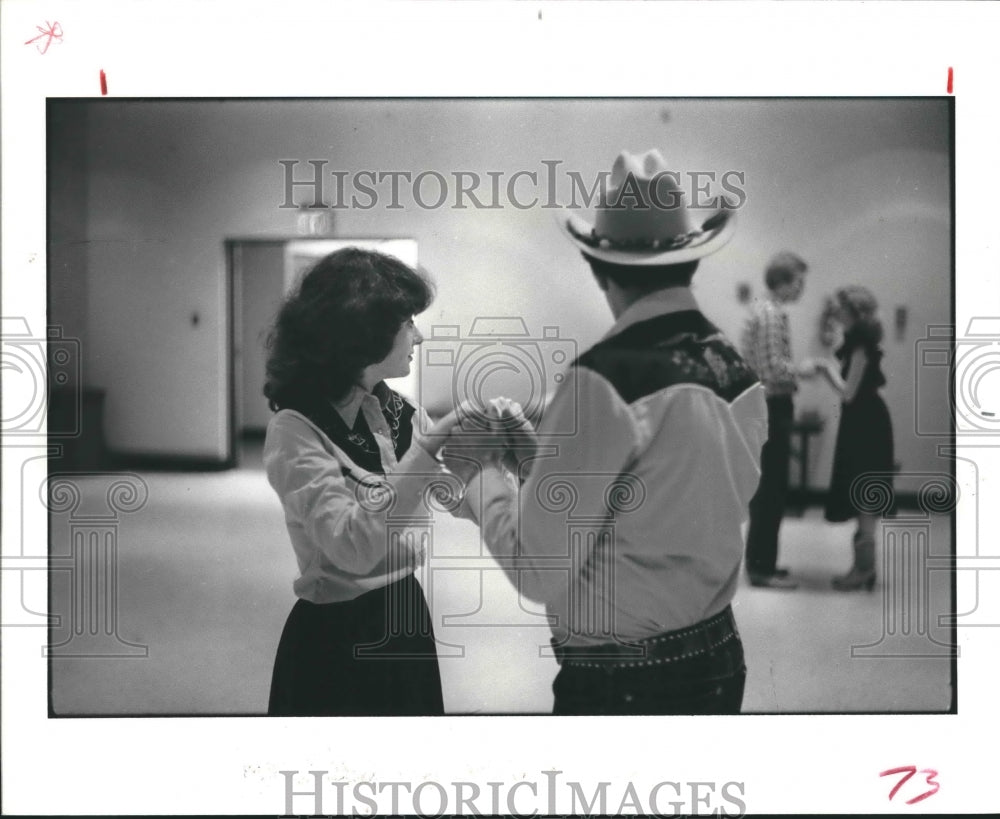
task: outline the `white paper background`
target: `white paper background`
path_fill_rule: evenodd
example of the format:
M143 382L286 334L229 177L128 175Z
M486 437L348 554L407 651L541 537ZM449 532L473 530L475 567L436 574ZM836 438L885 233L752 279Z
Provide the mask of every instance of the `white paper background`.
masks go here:
M4 0L3 11L3 315L27 316L34 327L45 324L45 97L98 97L103 68L111 97L418 96L945 96L948 67L954 67L957 172L956 323L960 333L973 315L1000 315L1000 248L995 209L998 55L994 41L1000 14L995 4L952 3L706 4L642 3L399 3L395 4L19 2ZM997 629L961 628L958 716L754 716L677 719L446 718L435 720L47 719L43 629L5 628L3 634L3 809L9 813L281 813L285 805L281 770L322 770L350 779L436 781L543 780L542 770L557 769L578 782L742 781L748 812L948 812L998 807L994 793ZM883 769L906 764L937 769L940 792L915 807L888 801ZM16 510L19 453L4 451L4 508ZM60 22L64 37L44 54L25 44L45 22ZM971 453L980 467L983 501L997 473L995 449ZM960 507L958 554L973 554L976 533L962 524ZM4 555L16 552L17 524L4 514ZM975 584L960 582L958 611L975 609ZM45 518L23 521L24 535L44 540ZM983 531L980 542L997 542L998 532Z

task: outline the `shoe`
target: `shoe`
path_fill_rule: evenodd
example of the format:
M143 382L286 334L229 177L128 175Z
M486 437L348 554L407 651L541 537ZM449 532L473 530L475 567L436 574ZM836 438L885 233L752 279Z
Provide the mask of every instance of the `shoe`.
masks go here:
M798 588L798 583L788 577L786 572L786 575L772 574L767 574L749 573L750 584L755 587L762 587L785 590L792 590Z
M876 582L875 559L875 544L872 539L856 534L853 543L854 559L853 564L849 572L832 580L832 587L839 591L856 591L864 588L869 592L873 591Z
M832 583L833 588L839 591L856 591L864 588L869 592L873 591L876 581L876 574L874 569L860 569L855 566L845 575L833 578Z
M773 576L782 578L786 578L790 576L790 572L787 568L781 567L776 567L773 572Z

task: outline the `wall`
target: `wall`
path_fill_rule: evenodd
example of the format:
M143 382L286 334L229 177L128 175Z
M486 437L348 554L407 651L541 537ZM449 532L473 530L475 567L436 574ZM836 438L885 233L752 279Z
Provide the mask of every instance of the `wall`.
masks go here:
M843 163L819 183L826 192L825 224L816 228L806 250L819 266L815 279L823 282L827 293L835 282L863 284L871 289L880 303L885 331L883 368L888 380L883 392L893 416L897 458L903 472L947 471L947 464L935 456L935 442L914 437L918 379L929 377L917 368L916 345L926 334L928 325L948 323L951 283L949 208L939 201L948 189L948 162L945 156L926 152L903 150L886 152ZM821 384L809 384L801 392L799 407L814 407L834 422L840 405ZM940 420L941 428L947 428L948 398L945 390L935 393L923 390L921 411ZM813 485L826 486L834 444L832 431L824 438L813 474ZM815 297L822 295L813 280L811 297L797 313L814 317L821 308ZM798 349L814 355L824 352L816 334L801 339ZM905 332L897 336L895 317L896 307L905 307L908 317ZM901 488L914 490L919 481L902 479ZM867 180L864 186L851 182L856 179Z
M86 244L87 236L87 105L82 103L50 104L47 134L50 157L47 170L48 228L50 239L48 255L49 286L47 292L48 325L58 326L65 338L83 342L88 336ZM82 360L80 366L64 369L69 378L67 385L76 386L81 377Z
M800 252L812 264L808 289L793 318L794 343L802 355L820 352L814 337L822 296L843 283L861 281L870 284L889 312L899 303L911 308L907 336L887 341L888 397L896 424L900 459L907 470L936 464L932 443L912 437L913 349L926 324L950 322L948 132L946 100L875 100L381 101L95 102L88 112L88 379L108 389L109 439L119 450L222 458L227 441L225 238L295 235L295 211L279 208L284 198L282 159L300 159L297 176L308 174L307 159L328 160L327 170L467 171L512 173L522 169L545 174L544 160L561 160L556 197L569 197L565 168L591 179L621 151L660 147L669 163L683 169L745 171L748 196L738 233L726 250L703 262L695 289L708 315L729 333L738 332L744 308L735 301L736 284L746 281L761 293L763 268L770 254L785 247ZM422 209L402 195L402 207L335 210L336 236L406 236L418 239L421 263L437 278L440 296L421 321L426 330L436 322L469 326L477 315L522 314L533 334L552 324L582 348L599 338L610 322L607 308L573 247L556 231L552 209ZM828 477L836 401L816 387L807 388L799 402L830 414L828 433L820 443L810 482L821 487Z

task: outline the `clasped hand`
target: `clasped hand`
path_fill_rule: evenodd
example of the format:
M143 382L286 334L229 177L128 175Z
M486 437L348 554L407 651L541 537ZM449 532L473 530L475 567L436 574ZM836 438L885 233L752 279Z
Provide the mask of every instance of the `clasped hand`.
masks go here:
M446 466L466 483L483 468L489 466L504 468L521 478L523 466L535 456L537 448L537 434L518 403L506 398L501 397L490 400L485 407L477 408L467 402L460 407L444 441L441 456Z

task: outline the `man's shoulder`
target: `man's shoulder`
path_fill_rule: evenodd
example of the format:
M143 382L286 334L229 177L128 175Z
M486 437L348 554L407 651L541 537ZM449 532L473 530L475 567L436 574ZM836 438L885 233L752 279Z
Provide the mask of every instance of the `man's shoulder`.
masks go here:
M593 346L574 361L574 366L594 372L610 383L625 402L630 404L646 396L672 386L689 385L707 387L725 399L730 400L754 384L757 378L730 340L701 313L695 310L668 314L632 325Z

